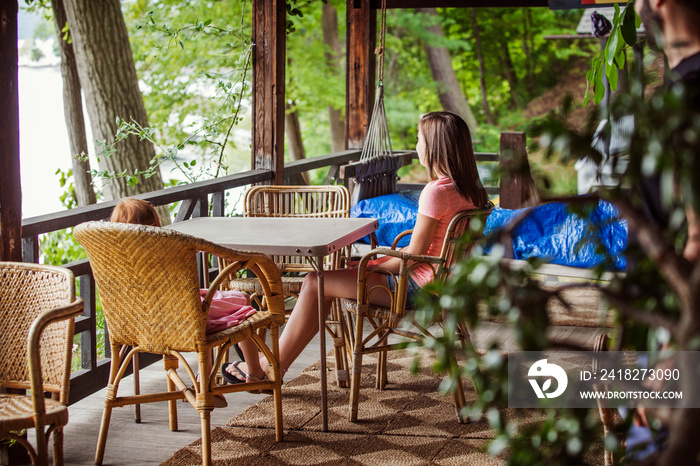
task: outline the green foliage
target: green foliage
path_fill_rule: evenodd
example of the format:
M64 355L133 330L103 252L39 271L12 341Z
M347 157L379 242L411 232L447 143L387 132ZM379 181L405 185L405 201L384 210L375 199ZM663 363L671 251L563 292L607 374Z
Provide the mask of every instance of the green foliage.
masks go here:
M637 40L636 30L641 24L634 9L634 1L629 1L621 13L618 3L614 4L615 12L613 23L613 27L609 35L605 48L593 58L591 68L586 76L587 86L586 94L584 98L584 107L590 98L589 90L593 89L593 99L596 104L600 103L605 94L604 75L613 91L617 89L619 75L618 70L623 69L626 59L626 50L636 44Z
M604 287L592 282L577 286L599 289L624 330L613 335L617 343L626 349L648 350L670 341L681 349L697 350L698 338L675 339L681 334L679 322L697 315L697 302L685 297L698 268L680 258L687 234L683 220L685 204L690 202L697 209L700 205L700 174L697 169L697 149L700 144L700 119L687 105L690 97L680 84L670 90L662 89L647 99L641 98L641 83L634 82L629 91L613 101L610 111L613 121L625 115L634 115L635 127L630 139L629 162L619 185L596 191L598 196L615 204L639 240L627 248L626 257L633 265ZM472 255L456 264L449 280L427 286L418 311L419 323L426 325L445 310L444 336L427 341L427 346L434 349L439 358L438 366L453 377L460 375L472 379L479 397L467 413L476 418L484 414L497 434L488 451L494 454L507 450L510 464L581 464L588 448L601 434L597 414L590 410L540 410L530 413L516 413L508 419L504 414L508 393L506 360L494 346L485 354L477 353L469 343L465 349L459 348L456 329L464 324L474 330L483 320L495 317L509 324L519 350L530 351L551 347L546 333L550 322L546 312L546 300L566 298L531 278L542 262L529 259L526 269L512 270L500 259L517 221L485 240L494 243L490 257ZM592 123L580 130L564 124L570 101L562 111L553 113L535 125L533 130L547 156L568 160L588 157L599 161L603 156L591 147ZM661 181L662 203L671 220L667 227L648 219L640 193L634 188L647 176L658 176ZM615 436L606 437L606 446L615 451L624 451ZM572 212L586 212L586 202L570 203ZM599 278L613 258L609 258L593 270ZM532 415L544 415L543 421L533 422ZM455 360L467 360L462 368L453 364Z

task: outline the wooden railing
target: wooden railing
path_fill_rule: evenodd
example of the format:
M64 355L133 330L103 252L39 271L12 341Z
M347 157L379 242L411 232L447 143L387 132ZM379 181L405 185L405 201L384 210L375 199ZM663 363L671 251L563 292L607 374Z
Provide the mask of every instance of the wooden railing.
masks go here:
M105 345L106 357L98 361L97 348L96 288L88 260L83 260L64 265L72 270L78 281L80 296L85 300L85 313L76 320L75 332L81 339L81 368L71 374L70 404L75 402L106 386L108 378L110 358L109 345ZM205 181L192 183L134 196L148 201L157 206L181 202L173 221L177 222L200 216L224 216L226 191L254 184L269 182L273 179L273 172L265 170L252 170L236 174ZM23 220L22 230L23 244L23 261L39 262L39 235L73 227L83 222L108 218L117 201L109 201L93 205L31 218ZM359 159L361 150L349 150L285 164L285 181L294 185L300 174L311 170L329 167L328 180L340 180L341 167ZM499 153L481 153L476 155L478 161L499 161ZM415 152L405 151L406 162L416 158ZM499 187L486 187L491 194L498 191ZM105 328L105 341L109 337ZM146 359L142 364L154 361Z

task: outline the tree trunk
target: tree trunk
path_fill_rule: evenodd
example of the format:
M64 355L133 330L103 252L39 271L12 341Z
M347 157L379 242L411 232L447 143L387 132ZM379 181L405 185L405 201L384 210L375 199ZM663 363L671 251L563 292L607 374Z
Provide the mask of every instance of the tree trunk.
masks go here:
M498 57L501 64L502 73L504 78L509 84L512 102L516 107L521 108L521 105L518 98L516 90L519 82L516 71L513 64L507 41L500 41L500 46L503 53Z
M54 17L54 23L58 41L60 45L61 61L61 70L63 78L63 96L65 121L68 132L70 145L73 176L75 184L75 193L78 206L84 206L96 203L96 196L92 184L92 178L90 174L90 164L88 160L82 160L76 157L88 153L88 147L82 103L81 88L72 44L62 39L62 30L67 21L63 0L51 0Z
M477 20L477 16L475 8L471 8L471 12L472 24L474 32L474 36L478 58L479 68L479 78L482 102L483 109L488 123L490 124L494 124L494 120L489 107L487 96L485 78L485 70L484 61L479 32Z
M340 79L342 76L340 67L341 47L339 39L337 10L330 3L323 4L322 17L323 43L327 46L326 59L328 65ZM331 134L331 142L332 152L337 152L345 150L345 124L342 109L328 106L329 125Z
M531 13L529 8L522 8L523 26L523 33L522 46L524 54L526 58L526 66L528 83L536 86L536 81L534 77L534 65L532 55L532 46L530 29L531 27Z
M450 54L446 47L434 47L430 45L428 41L424 41L424 47L433 78L438 85L439 98L444 110L453 112L461 116L465 121L469 127L473 135L477 128L477 123L464 93L458 81L452 65ZM441 24L439 22L435 22L435 18L431 18L430 23L435 23L427 29L433 35L437 37L443 37L444 35ZM423 8L415 10L426 15L437 17L437 12L435 8Z
M126 28L122 14L119 0L65 0L65 9L73 42L80 82L85 92L87 107L93 135L96 141L102 141L111 144L117 131L117 118L148 126L148 120L136 73ZM130 136L115 146L113 154L99 156L100 169L115 173L135 173L149 168L149 162L155 157L155 150L151 142L141 141L135 136ZM109 200L164 188L160 173L156 171L152 177L139 176L137 185L130 186L126 178L118 177L105 186L105 195ZM98 154L104 150L96 143Z
M287 142L290 154L290 158L295 161L305 159L305 151L303 143L297 110L290 105L290 103L285 103L285 130L287 138ZM302 175L305 184L309 184L308 176L305 172Z

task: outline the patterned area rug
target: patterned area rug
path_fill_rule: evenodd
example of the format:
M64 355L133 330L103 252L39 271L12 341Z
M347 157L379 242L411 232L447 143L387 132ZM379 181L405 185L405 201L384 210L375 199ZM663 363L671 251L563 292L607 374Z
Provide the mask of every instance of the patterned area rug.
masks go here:
M375 357L367 357L362 376L358 422L352 423L347 420L349 407L349 389L337 387L333 374L328 378L329 432L321 432L320 397L320 372L317 364L308 368L298 377L282 386L285 439L280 444L274 441L273 406L271 395L230 420L227 427L215 428L212 433L212 454L215 465L333 465L342 464L365 465L505 465L505 457L492 457L485 452L493 433L486 420L459 425L451 395L439 393L441 378L430 369L430 358L424 355L421 360L422 368L417 375L410 372L414 356L405 352L396 351L389 354L387 389L381 390L374 389ZM162 465L168 466L201 465L201 440L178 451ZM465 389L467 404L474 400L475 395L467 381ZM533 423L544 417L535 411L527 414ZM595 458L602 460L602 449L596 449Z

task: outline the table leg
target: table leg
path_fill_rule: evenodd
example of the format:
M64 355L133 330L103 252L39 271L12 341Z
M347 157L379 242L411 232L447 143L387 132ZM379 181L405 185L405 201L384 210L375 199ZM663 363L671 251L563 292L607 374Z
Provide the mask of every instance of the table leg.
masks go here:
M327 400L326 353L326 340L324 302L325 294L324 283L323 256L316 257L315 267L317 272L318 286L319 331L320 347L320 367L321 399L322 431L328 431Z

